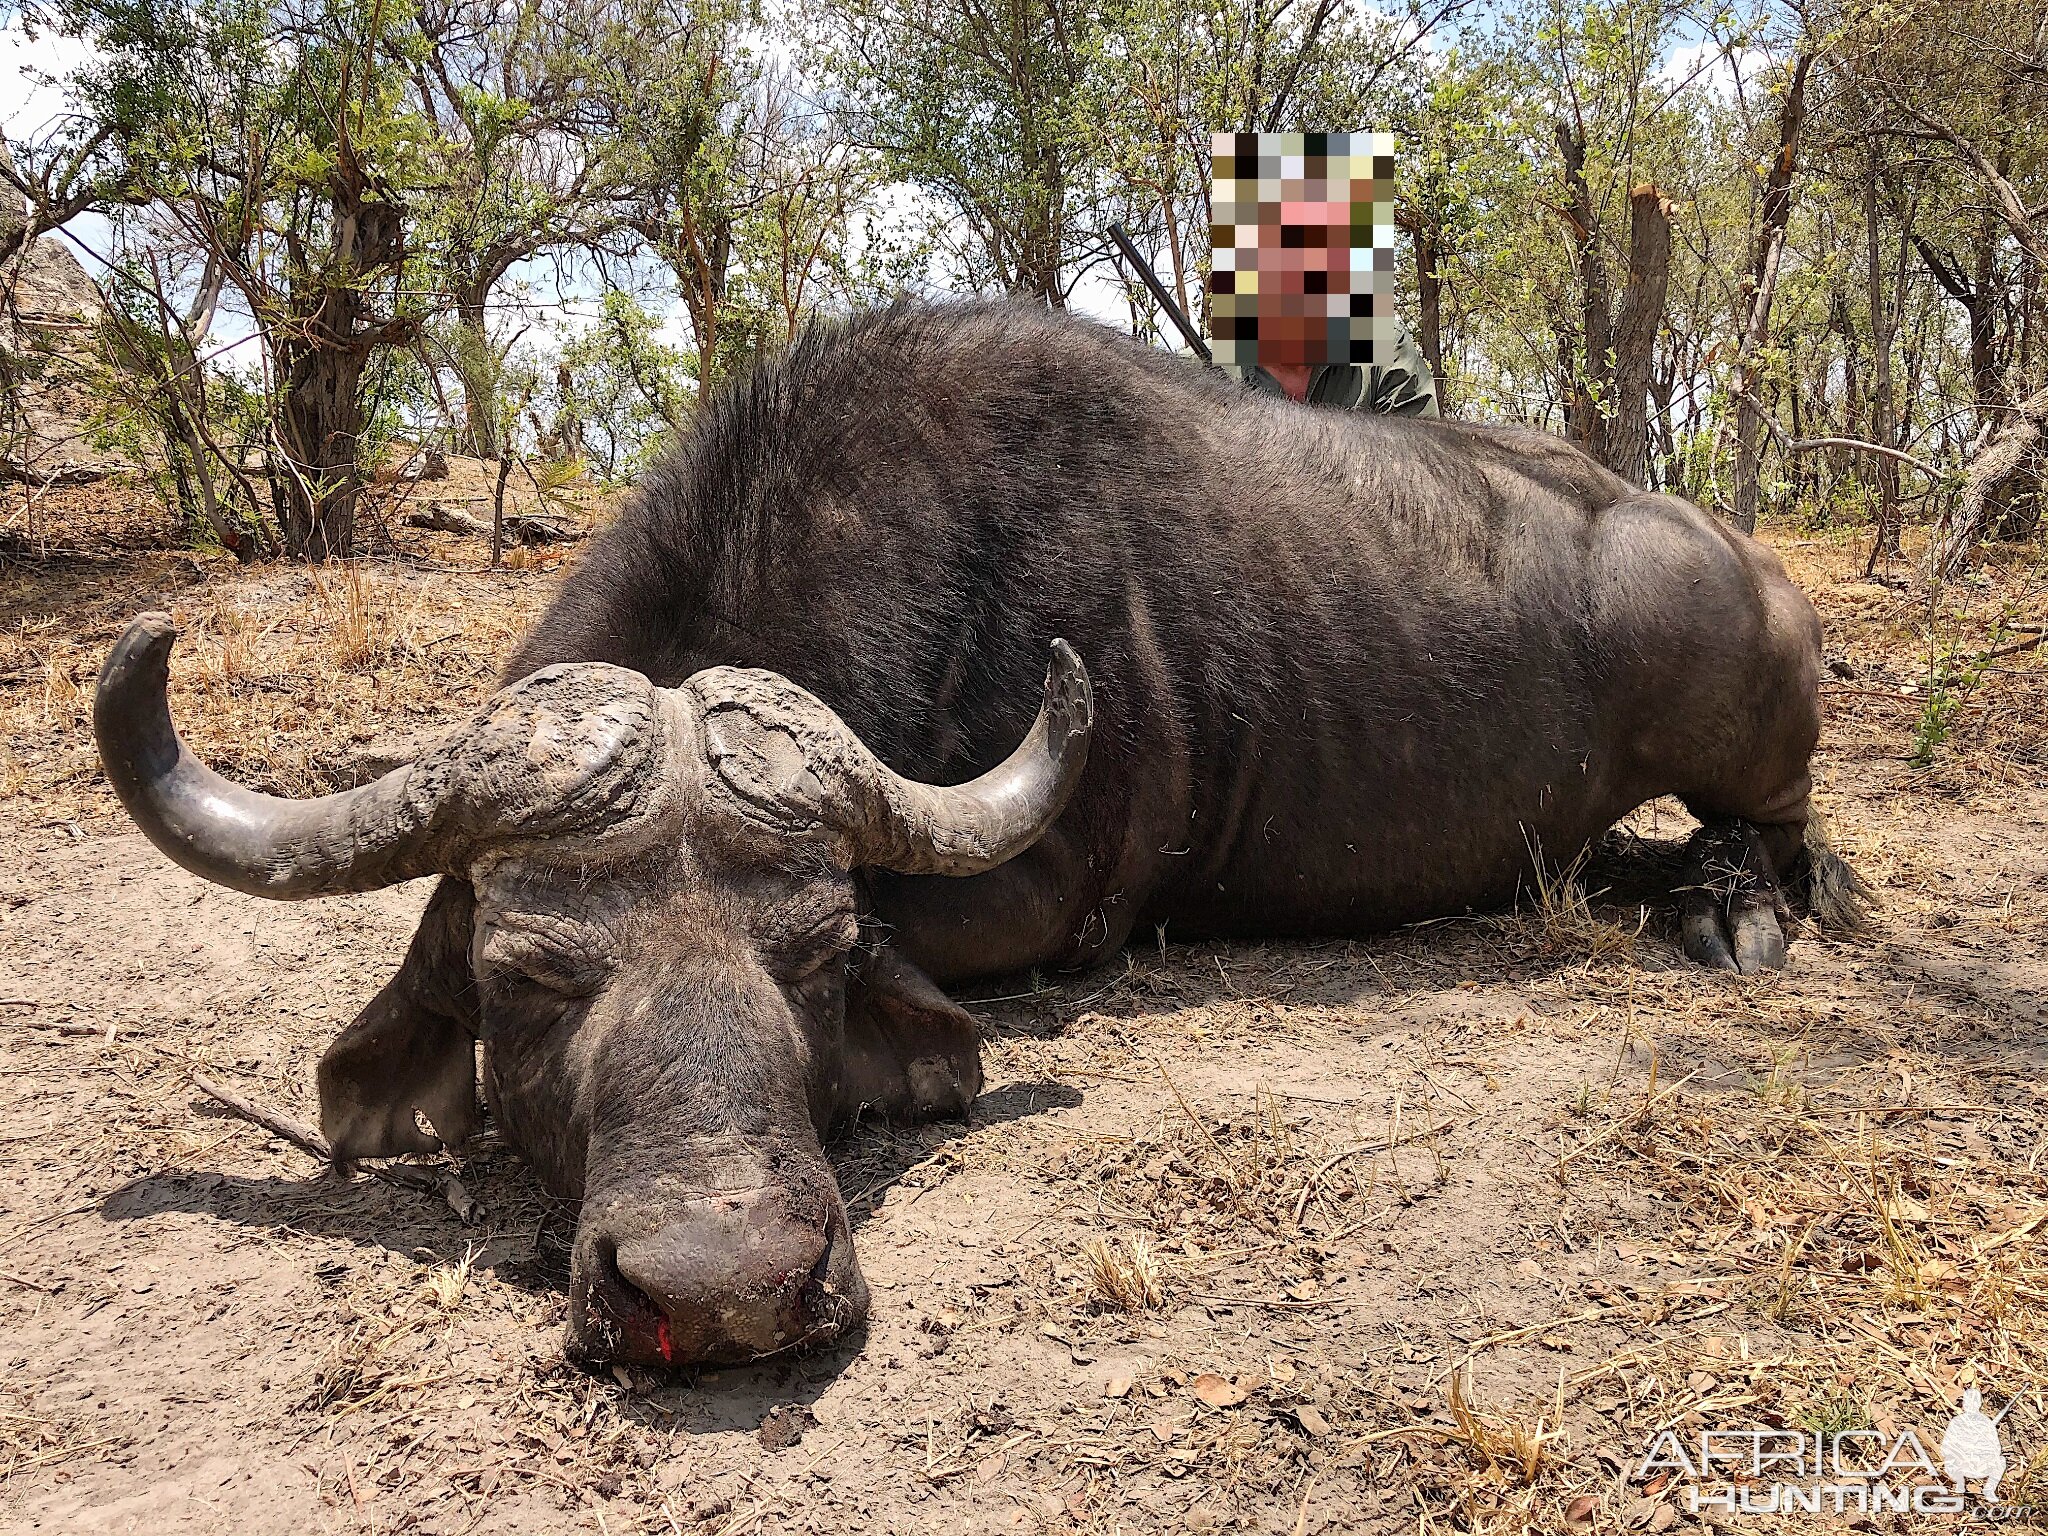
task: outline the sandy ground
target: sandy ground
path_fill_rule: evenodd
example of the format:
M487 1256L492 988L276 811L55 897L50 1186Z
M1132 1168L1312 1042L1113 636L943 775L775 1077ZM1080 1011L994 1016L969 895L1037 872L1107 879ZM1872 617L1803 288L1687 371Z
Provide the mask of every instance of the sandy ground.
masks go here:
M836 1149L875 1312L862 1338L806 1359L666 1381L580 1372L559 1357L571 1213L552 1207L506 1147L344 1183L193 1087L195 1069L309 1120L317 1054L395 965L425 891L270 905L199 883L124 828L93 767L83 708L98 651L128 612L168 598L193 627L173 703L224 765L297 790L345 779L347 740L427 722L488 686L491 647L547 594L546 572L477 573L474 549L424 545L337 579L108 546L20 549L0 558L9 805L0 833L0 1528L41 1532L1269 1531L1657 1531L1698 1526L1679 1481L1633 1478L1661 1428L1917 1429L1933 1446L1967 1385L2004 1410L2008 1502L2048 1509L2048 1182L2039 1167L2048 1082L2048 798L2036 649L1984 664L1931 768L1905 762L1933 672L1912 598L1863 581L1847 544L1779 538L1827 614L1838 681L1818 776L1835 838L1885 898L1874 931L1856 940L1800 935L1784 974L1747 982L1683 966L1667 910L1609 900L1429 926L1355 944L1139 948L1093 976L986 989L988 1089L967 1123L861 1131ZM1996 651L1989 613L2040 601L2039 573L2015 566L1935 634ZM1815 1530L1814 1517L1746 1516L1739 1530ZM1652 838L1683 831L1668 807L1637 818ZM1932 1516L1878 1516L1875 1529L1928 1530Z

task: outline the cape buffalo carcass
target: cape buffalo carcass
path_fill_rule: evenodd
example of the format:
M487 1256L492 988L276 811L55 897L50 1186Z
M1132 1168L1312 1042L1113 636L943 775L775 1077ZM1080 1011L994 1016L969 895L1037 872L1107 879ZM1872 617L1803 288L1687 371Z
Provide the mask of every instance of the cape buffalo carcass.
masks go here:
M1632 488L1567 444L1532 432L1316 411L1257 395L1091 324L1002 304L898 307L817 330L704 407L689 436L591 547L504 671L506 685L437 746L366 787L300 802L230 785L183 751L164 705L170 620L138 618L107 658L95 707L103 761L132 817L168 856L209 879L258 895L298 899L442 875L400 969L320 1062L321 1121L339 1159L429 1150L414 1110L452 1144L476 1127L475 1040L495 1121L555 1191L581 1201L567 1344L582 1358L640 1363L732 1362L834 1337L865 1317L867 1294L820 1137L862 1111L907 1117L962 1113L980 1088L976 1024L940 986L1109 957L1132 935L1348 935L1510 901L1536 850L1563 861L1649 798L1674 793L1702 820L1679 896L1684 947L1700 963L1747 971L1783 962L1782 891L1810 877L1804 842L1821 657L1817 616L1766 549L1685 503Z

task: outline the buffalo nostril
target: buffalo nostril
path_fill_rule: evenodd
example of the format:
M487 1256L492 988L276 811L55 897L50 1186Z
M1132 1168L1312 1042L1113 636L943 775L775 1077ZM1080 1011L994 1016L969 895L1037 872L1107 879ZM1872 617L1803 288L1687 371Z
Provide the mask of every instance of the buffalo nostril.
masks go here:
M644 1356L656 1352L665 1363L673 1359L673 1343L666 1311L656 1298L627 1278L620 1269L616 1247L607 1240L595 1245L587 1258L581 1291L585 1314L585 1331L596 1357Z
M703 1201L655 1231L621 1245L616 1258L621 1280L652 1300L669 1325L655 1344L663 1359L672 1364L746 1360L829 1339L864 1315L866 1297L842 1223L798 1220L780 1197Z

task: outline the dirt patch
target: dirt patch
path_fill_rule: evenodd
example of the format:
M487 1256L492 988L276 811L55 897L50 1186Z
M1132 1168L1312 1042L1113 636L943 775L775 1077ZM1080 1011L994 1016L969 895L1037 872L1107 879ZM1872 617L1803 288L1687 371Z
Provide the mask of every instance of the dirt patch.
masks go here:
M2048 787L2039 746L2040 652L2002 658L1962 691L1930 768L1907 765L1925 707L1924 611L1859 577L1847 546L1779 538L1853 676L1831 690L1819 792L1838 844L1883 894L1876 931L1854 942L1802 934L1782 976L1741 982L1680 964L1667 910L1596 898L1344 944L1138 948L1092 977L983 990L988 1088L967 1124L866 1128L835 1150L875 1308L865 1335L823 1355L674 1382L572 1370L558 1354L572 1223L495 1139L409 1183L337 1179L192 1087L195 1069L308 1119L315 1057L395 964L424 895L413 888L292 906L252 901L184 876L123 826L93 766L83 704L100 648L132 610L168 600L186 625L172 705L209 754L252 779L295 791L345 780L351 747L430 724L475 700L551 582L429 545L352 572L243 571L219 559L85 547L9 557L0 577L9 812L0 839L0 1524L21 1531L455 1532L1657 1530L1698 1525L1677 1484L1631 1479L1660 1429L1917 1430L1934 1446L1967 1385L2004 1410L2008 1500L2044 1502L2048 1191L2039 1167L2048 1073ZM2040 576L2009 565L1937 622L1985 652ZM1679 836L1683 818L1659 806L1636 819L1646 836ZM1812 1516L1742 1516L1741 1530L1812 1530Z

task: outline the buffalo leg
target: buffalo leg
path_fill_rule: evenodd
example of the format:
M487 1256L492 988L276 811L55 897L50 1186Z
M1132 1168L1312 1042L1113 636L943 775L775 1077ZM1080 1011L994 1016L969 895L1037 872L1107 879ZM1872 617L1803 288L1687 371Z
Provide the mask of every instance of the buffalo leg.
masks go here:
M478 1023L468 949L475 905L467 883L445 878L431 899L399 970L323 1053L317 1072L322 1128L338 1165L346 1169L356 1158L394 1156L463 1144L477 1129L475 1050ZM417 1125L416 1112L425 1116L436 1134L429 1136Z
M945 996L928 977L885 945L869 957L849 987L839 1094L831 1119L843 1124L869 1112L908 1122L964 1114L981 1089L980 1036L973 1017Z
M1100 884L1071 840L1057 827L1030 850L991 872L965 878L876 874L871 880L873 912L902 956L939 984L950 985L1042 967L1076 970L1120 949L1137 917L1134 904L1118 895L1096 896Z
M1743 820L1721 820L1700 827L1688 844L1686 884L1678 889L1682 943L1687 955L1701 965L1748 974L1784 966L1786 952L1785 924L1791 919L1774 861L1758 828Z

